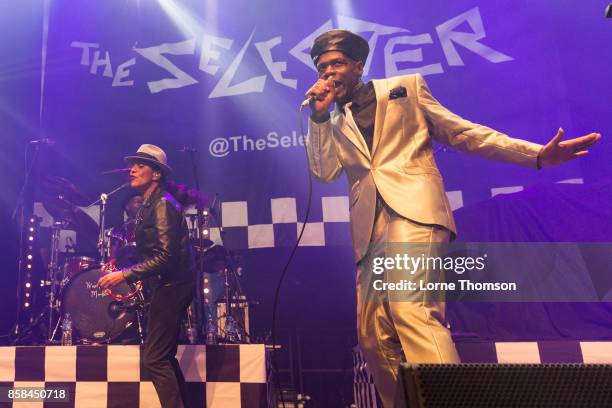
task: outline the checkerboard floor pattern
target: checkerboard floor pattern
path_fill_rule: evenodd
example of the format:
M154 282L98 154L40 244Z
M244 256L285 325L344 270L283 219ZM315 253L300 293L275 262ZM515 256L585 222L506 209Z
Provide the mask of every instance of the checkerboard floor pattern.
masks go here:
M0 403L0 407L89 408L155 408L161 406L149 377L141 362L142 348L137 346L33 346L29 347L0 347L0 387L24 387L67 388L72 396L70 402ZM261 343L251 345L179 346L177 356L186 380L190 407L215 408L258 408L267 406L266 363L266 348Z

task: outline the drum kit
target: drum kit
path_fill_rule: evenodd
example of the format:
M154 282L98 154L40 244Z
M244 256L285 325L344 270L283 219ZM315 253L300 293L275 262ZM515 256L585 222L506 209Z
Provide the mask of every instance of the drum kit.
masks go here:
M43 194L42 203L44 207L55 220L51 228L51 242L47 276L44 282L46 303L38 318L34 319L32 325L41 325L46 321L46 344L58 344L62 320L69 316L72 322L72 339L81 344L143 343L146 335L145 331L149 300L157 282L155 278L132 285L124 282L109 291L98 287L97 282L101 275L118 267L126 267L141 261L136 248L134 233L134 220L130 218L118 227L106 229L106 204L113 195L129 185L125 183L109 193L102 193L99 200L90 204L86 196L70 181L59 177L46 177L42 185ZM210 225L216 210L196 205L194 214L187 214L190 239L196 262L197 292L185 318L185 337L191 343L248 342L249 328L244 326L244 313L248 313L248 306L240 287L235 258L225 246L214 243L210 238ZM97 244L97 256L75 252L62 254L60 247L60 232L67 229L76 231L78 239ZM224 284L216 302L210 302L213 298L209 281L214 274ZM99 223L95 222L82 208L97 205L100 209ZM127 169L115 169L102 174L124 173ZM225 304L225 308L212 308L213 303ZM237 303L244 305L243 310L236 310ZM215 317L216 311L222 309L224 314Z

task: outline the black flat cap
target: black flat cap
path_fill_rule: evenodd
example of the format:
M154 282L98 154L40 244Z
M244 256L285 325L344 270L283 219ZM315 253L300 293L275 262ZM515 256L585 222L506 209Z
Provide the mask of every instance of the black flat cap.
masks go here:
M326 32L318 36L314 41L310 54L314 64L316 65L321 55L330 51L341 51L353 60L365 62L369 53L369 46L367 41L359 35L347 30L335 29Z

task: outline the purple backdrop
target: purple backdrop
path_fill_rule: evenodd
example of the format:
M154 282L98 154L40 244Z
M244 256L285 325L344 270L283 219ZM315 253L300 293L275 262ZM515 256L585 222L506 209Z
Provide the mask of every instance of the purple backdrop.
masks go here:
M2 327L7 331L12 322L16 262L15 223L9 219L23 178L23 155L27 140L48 137L57 138L57 145L43 150L38 172L68 177L92 198L122 182L121 178L100 175L102 171L122 166L122 158L143 143L154 143L166 148L176 181L194 183L189 156L178 151L183 146L196 147L201 189L222 199L227 246L244 256L244 285L250 297L260 300L256 321L263 332L269 327L272 291L305 210L307 183L305 155L299 140L298 104L316 77L306 55L315 34L332 27L349 28L362 34L372 45L365 79L420 72L424 74L435 96L451 111L519 138L544 143L561 127L572 137L598 130L605 137L587 158L553 169L538 172L496 163L446 150L436 155L450 198L459 216L459 236L486 240L489 236L475 232L469 209L497 194L569 180L595 187L609 179L612 144L607 137L612 126L609 83L611 21L603 18L604 2L572 3L552 1L407 1L351 2L346 0L301 2L157 1L116 0L71 2L3 2L0 6L0 116L2 201L4 278ZM281 324L284 329L335 331L354 337L354 275L346 210L347 185L343 179L331 185L315 184L311 222L304 247L299 251L283 293ZM601 218L584 216L584 206L562 206L559 200L524 196L542 214L560 213L569 220L581 214L580 240L609 240L610 232L601 230ZM556 337L605 337L600 326L586 333L579 317L562 330L555 330L544 317L526 335ZM499 318L494 330L481 330L467 323L483 309L456 315L457 327L484 337L525 338L526 331L509 330ZM518 210L513 217L499 217L483 225L485 230L507 231L527 221ZM549 240L568 240L567 231L547 227ZM543 230L526 231L521 240L537 240ZM589 204L608 205L609 200Z

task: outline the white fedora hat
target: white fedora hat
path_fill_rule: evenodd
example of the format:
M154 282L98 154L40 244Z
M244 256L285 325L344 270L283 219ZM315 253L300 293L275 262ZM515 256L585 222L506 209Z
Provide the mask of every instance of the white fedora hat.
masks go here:
M160 169L164 175L171 173L172 169L167 164L167 157L165 152L158 146L150 144L142 144L138 149L135 155L126 156L124 159L127 163L138 162L144 162Z

